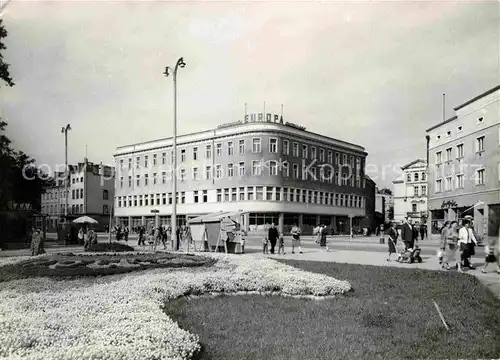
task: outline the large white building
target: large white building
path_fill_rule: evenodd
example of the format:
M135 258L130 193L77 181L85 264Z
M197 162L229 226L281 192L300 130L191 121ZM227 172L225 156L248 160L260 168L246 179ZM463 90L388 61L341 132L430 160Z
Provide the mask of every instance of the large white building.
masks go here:
M425 160L418 159L400 168L404 172L393 181L394 221L401 223L407 217L415 223L425 224L428 216L427 199L428 192L427 181L427 164Z
M339 232L348 232L351 218L355 227L365 216L365 186L364 173L366 153L363 147L308 131L299 126L278 120L270 114L264 117L261 113L250 121L241 121L206 131L179 136L177 140L178 177L177 210L177 224L182 224L189 218L212 212L241 210L246 213L242 224L250 231L258 231L271 223L277 224L281 231L287 231L295 222L307 232L321 222ZM117 171L115 197L115 214L117 222L133 227L145 224L169 224L172 211L172 138L118 147L115 156Z

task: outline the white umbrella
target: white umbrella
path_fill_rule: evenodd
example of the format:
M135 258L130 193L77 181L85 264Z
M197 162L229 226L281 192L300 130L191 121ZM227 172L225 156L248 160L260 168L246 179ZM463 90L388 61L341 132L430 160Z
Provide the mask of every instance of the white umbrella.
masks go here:
M96 224L99 222L94 219L88 216L83 216L78 218L73 221L74 223L83 224L88 223L92 224Z

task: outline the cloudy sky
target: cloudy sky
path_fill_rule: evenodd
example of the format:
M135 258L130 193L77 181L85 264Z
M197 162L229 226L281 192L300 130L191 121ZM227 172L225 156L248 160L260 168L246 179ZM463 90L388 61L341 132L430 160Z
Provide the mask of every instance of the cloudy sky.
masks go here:
M187 133L242 119L246 102L250 113L261 111L265 100L267 110L278 112L283 103L285 120L301 124L313 131L363 145L368 153L369 172L381 187L390 185L395 173L382 167L398 167L419 157L425 158L425 129L442 120L442 93L446 93L446 116L453 116L453 107L500 83L500 6L498 2L305 2L293 1L239 2L69 1L41 2L12 0L1 15L9 34L4 55L17 86L11 88L1 87L1 117L9 123L9 134L17 146L35 157L38 163L64 163L64 139L60 128L70 122L69 162L82 161L87 143L89 160L113 164L113 153L117 146L170 136L172 132L172 80L164 78L162 73L166 65L174 65L178 57L183 56L188 66L179 73L178 94L179 133Z

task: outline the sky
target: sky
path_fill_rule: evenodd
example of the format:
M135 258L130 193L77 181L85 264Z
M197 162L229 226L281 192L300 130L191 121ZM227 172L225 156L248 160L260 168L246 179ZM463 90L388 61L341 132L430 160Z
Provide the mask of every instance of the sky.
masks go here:
M260 112L265 101L267 112L279 112L283 103L285 120L306 126L308 130L361 145L367 150L367 172L380 187L391 187L400 167L418 158L426 159L425 130L443 120L443 92L446 96L446 118L454 115L453 108L500 83L500 2L393 2L220 1L24 1L12 0L1 14L8 34L4 58L11 66L11 74L16 84L13 88L0 87L0 115L8 124L8 134L16 146L35 158L38 164L64 164L64 137L60 128L70 123L68 154L70 164L82 161L86 150L90 161L114 164L113 154L118 146L172 136L173 125L173 81L162 74L166 66L173 66L181 55L187 64L178 74L178 134L188 133L243 119L246 102L249 112Z

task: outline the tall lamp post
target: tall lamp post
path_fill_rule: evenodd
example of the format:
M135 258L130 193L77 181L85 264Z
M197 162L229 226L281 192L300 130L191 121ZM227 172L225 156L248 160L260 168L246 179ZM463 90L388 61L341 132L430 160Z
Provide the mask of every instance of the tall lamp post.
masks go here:
M177 83L177 74L178 68L184 68L186 65L182 57L178 59L176 64L174 68L167 66L165 70L164 74L167 78L170 74L171 71L173 75L174 99L174 110L173 133L173 172L172 176L173 186L172 207L171 230L172 237L175 237L175 250L179 250L179 243L177 235L176 217L177 217L177 150Z
M64 211L65 221L65 227L67 227L68 207L68 187L69 181L68 160L68 131L72 129L71 128L70 124L68 124L64 127L62 127L62 129L61 133L64 133L65 139L65 174L64 178L65 184L65 207ZM64 239L65 245L67 237L65 235Z

